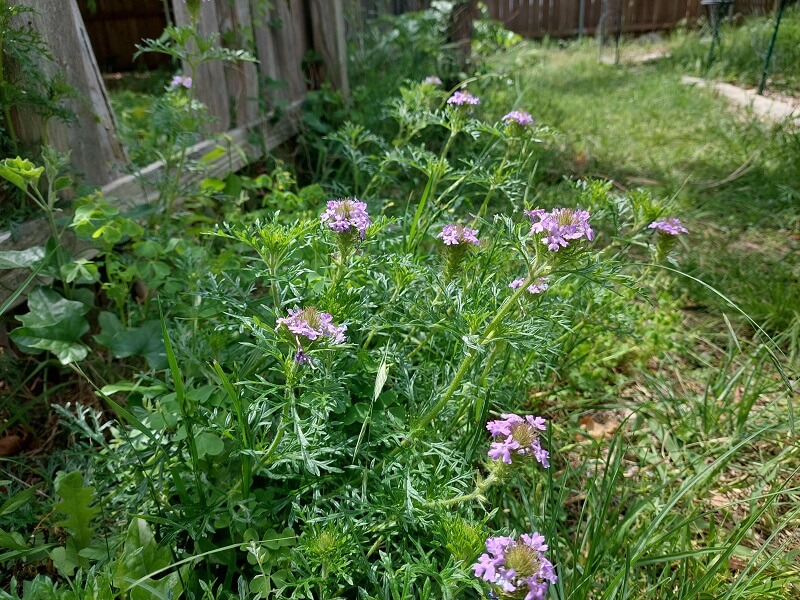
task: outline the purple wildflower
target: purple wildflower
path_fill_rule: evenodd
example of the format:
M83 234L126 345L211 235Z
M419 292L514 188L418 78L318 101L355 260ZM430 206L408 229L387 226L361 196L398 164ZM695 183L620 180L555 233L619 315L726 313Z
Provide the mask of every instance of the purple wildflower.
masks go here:
M480 245L477 235L478 231L474 229L467 228L462 225L449 224L444 226L442 230L437 237L441 239L447 246L462 244Z
M467 92L461 91L456 91L447 101L448 104L461 106L466 104L469 105L477 105L480 103L480 99L472 95Z
M302 347L298 346L298 348L295 354L294 358L298 365L308 364L312 364L311 358L303 351Z
M541 277L536 279L533 283L528 286L527 291L531 294L539 294L549 289L548 280L549 282L549 277ZM520 279L516 279L509 283L509 288L516 289L523 285L525 280L521 278Z
M182 86L187 89L190 89L192 86L192 79L190 76L174 75L171 81L171 87L177 87Z
M367 206L356 198L327 201L327 210L321 215L321 221L326 224L332 230L339 233L353 233L357 232L361 239L365 239L366 229L372 223L366 210Z
M655 229L666 234L674 236L681 234L688 234L689 232L680 222L678 218L673 217L663 221L654 221L647 227L650 229Z
M552 251L557 251L563 247L567 247L570 241L585 238L590 241L594 239L594 232L588 222L590 217L588 212L580 209L562 208L556 208L549 212L542 209L529 210L524 213L531 218L532 224L531 233L545 234L541 241Z
M534 125L535 121L529 113L525 111L520 111L516 110L508 113L502 117L503 122L509 123L513 122L521 126L527 126Z
M489 421L486 426L492 437L501 438L497 441L492 442L488 455L494 460L500 460L507 464L512 464L513 455L533 455L535 459L545 467L549 467L549 452L541 447L539 431L546 431L546 422L544 418L528 415L524 418L514 414L501 414L502 420Z
M423 81L424 84L435 85L433 86L438 86L442 85L442 80L437 76L427 76Z
M502 595L511 595L515 598L523 598L522 593L525 592L524 600L544 600L548 583L555 583L557 579L553 564L542 554L549 549L544 537L535 531L532 535L523 534L517 540L505 536L486 539L486 553L482 554L473 566L475 576L487 581Z
M302 336L312 341L322 338L330 338L336 345L345 341L344 333L346 329L345 325L338 326L333 324L333 318L329 313L321 312L313 307L288 309L289 317L276 319L276 331L285 326L288 331L296 336ZM299 349L296 358L300 362L298 355L306 356Z

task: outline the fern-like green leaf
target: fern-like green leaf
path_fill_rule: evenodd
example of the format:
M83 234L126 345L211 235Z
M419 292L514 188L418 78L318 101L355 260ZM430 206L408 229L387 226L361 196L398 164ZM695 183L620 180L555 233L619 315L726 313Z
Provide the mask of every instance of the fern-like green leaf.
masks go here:
M93 530L90 523L100 510L91 506L95 491L93 487L85 487L82 475L77 470L66 474L62 472L57 476L55 485L57 494L62 498L54 507L55 511L66 516L64 520L58 522L57 525L63 527L70 533L78 551L90 545Z

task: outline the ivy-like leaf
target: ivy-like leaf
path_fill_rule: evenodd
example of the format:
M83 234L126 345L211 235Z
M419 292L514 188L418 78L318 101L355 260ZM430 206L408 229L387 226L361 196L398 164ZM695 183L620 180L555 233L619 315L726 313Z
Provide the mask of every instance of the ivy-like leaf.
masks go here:
M24 352L36 354L43 350L49 351L56 355L63 365L82 360L87 356L88 350L78 339L89 330L89 324L83 316L90 309L84 303L67 300L51 289L38 287L29 294L28 301L29 313L16 317L24 325L10 332L10 336Z
M150 367L154 369L161 369L167 366L165 349L160 322L156 320L149 321L137 328L125 328L114 314L109 312L104 312L99 315L98 321L102 332L94 337L95 341L104 346L108 347L116 358L124 358L136 355L145 357Z
M0 269L34 268L45 256L45 249L40 246L36 246L20 251L4 251L0 252Z

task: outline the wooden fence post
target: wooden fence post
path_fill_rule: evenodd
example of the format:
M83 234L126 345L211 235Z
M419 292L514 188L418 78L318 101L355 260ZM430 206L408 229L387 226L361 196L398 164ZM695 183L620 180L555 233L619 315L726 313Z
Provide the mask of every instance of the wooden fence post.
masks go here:
M220 61L212 61L201 64L194 75L193 87L195 91L195 95L207 108L214 121L208 124L208 131L213 133L226 132L230 127L230 104L226 87L219 84L225 81L225 69ZM200 18L197 26L200 34L206 36L214 34L219 35L219 23L216 2L201 2ZM184 26L191 23L189 11L184 0L171 0L177 26Z
M315 50L322 55L327 77L332 84L334 88L340 91L345 99L349 98L350 91L348 73L343 0L310 0L310 10L312 33L312 43Z
M247 126L256 122L260 115L258 93L259 92L257 65L251 62L244 61L236 63L223 63L229 102L232 106L232 114L235 118L237 127ZM218 5L219 30L220 34L230 38L233 49L245 49L254 53L253 32L249 0L234 0L224 2Z
M42 61L41 70L49 77L61 70L66 76L67 82L77 91L77 97L66 102L66 106L76 114L76 122L68 125L51 118L45 129L43 121L31 111L12 111L15 131L22 142L34 143L42 139L62 152L71 151L71 165L91 184L101 185L116 179L129 164L127 154L118 139L115 117L76 0L60 0L56 2L42 2L38 0L11 0L11 4L23 5L33 8L36 12L22 15L29 26L39 32L48 45L54 62Z

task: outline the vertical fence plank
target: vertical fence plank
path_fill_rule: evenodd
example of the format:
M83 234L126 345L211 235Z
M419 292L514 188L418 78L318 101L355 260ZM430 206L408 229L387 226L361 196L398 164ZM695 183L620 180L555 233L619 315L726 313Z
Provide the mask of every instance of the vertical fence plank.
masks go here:
M11 4L24 5L35 9L36 13L22 15L48 44L54 62L42 62L41 69L49 77L60 71L64 73L69 84L77 91L78 97L65 103L76 115L76 122L69 126L53 119L46 125L47 142L63 152L71 150L71 164L91 184L104 184L116 179L129 163L126 153L118 140L115 118L76 0L62 0L58 3L44 3L39 0L12 0ZM18 137L23 141L34 143L44 137L44 124L38 116L28 110L11 112Z
M302 67L303 55L310 46L306 32L306 13L302 0L282 0L274 3L273 18L279 26L274 31L274 43L280 79L286 82L286 94L290 101L294 101L304 97L306 90L306 82Z
M349 97L349 88L343 0L310 0L310 12L312 35L312 40L314 47L322 56L326 74L326 79L332 83L334 88L339 90L345 98Z
M240 62L223 64L231 115L235 118L235 127L248 126L259 118L258 86L258 77L256 65L250 62ZM250 9L248 0L233 0L217 6L218 27L223 44L234 49L255 50L249 46L254 38Z
M225 81L225 74L223 64L218 61L210 61L199 66L193 78L193 87L197 98L206 105L213 119L207 124L207 130L214 133L227 131L230 127L230 105L227 91L221 82ZM198 30L200 34L205 36L214 35L219 36L219 21L217 13L217 3L224 3L228 0L218 0L210 2L202 2ZM184 0L173 0L172 4L176 22L180 26L190 24L190 16ZM183 68L188 69L188 65Z
M501 21L510 29L526 37L539 38L547 35L559 37L596 32L603 14L603 0L484 0L490 17ZM607 25L608 34L615 34L617 26L617 16L621 10L623 17L622 32L640 32L672 28L684 19L695 19L707 14L699 0L612 0ZM737 0L733 11L743 14L762 14L771 10L773 0Z

